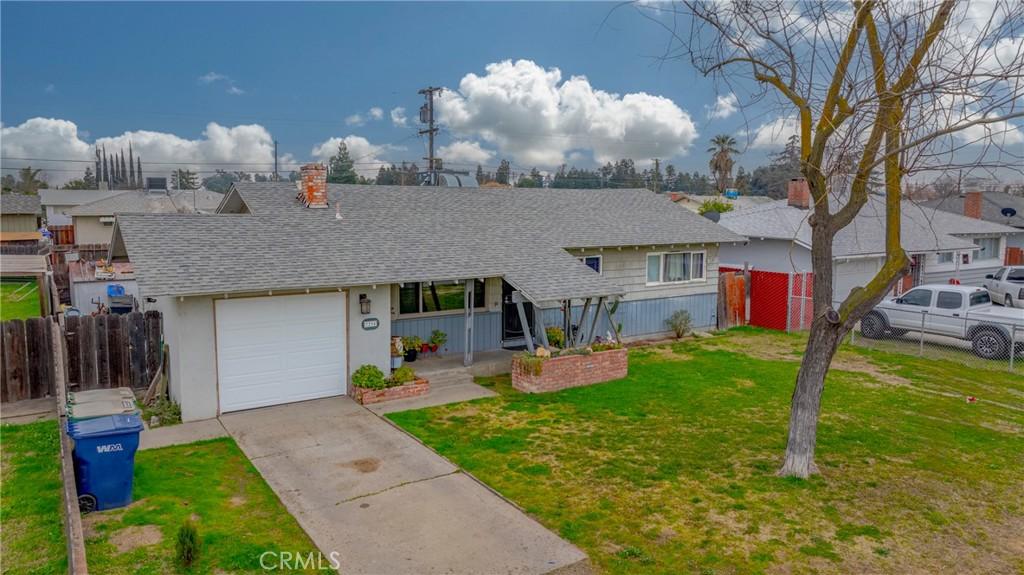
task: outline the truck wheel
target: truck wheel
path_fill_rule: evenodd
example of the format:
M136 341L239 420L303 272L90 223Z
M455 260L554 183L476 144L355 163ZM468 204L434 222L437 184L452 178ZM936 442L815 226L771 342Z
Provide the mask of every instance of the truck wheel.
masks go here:
M79 508L82 514L87 514L96 510L97 502L96 498L92 495L84 494L78 497Z
M1011 308L1014 307L1011 295L1007 294L1004 299L1004 303L1005 307Z
M972 338L972 347L975 354L980 357L986 359L1002 359L1007 358L1008 345L1004 336L999 332L993 329L983 329L976 332Z
M870 313L861 320L861 334L868 339L877 339L883 337L886 327L884 319L877 313Z

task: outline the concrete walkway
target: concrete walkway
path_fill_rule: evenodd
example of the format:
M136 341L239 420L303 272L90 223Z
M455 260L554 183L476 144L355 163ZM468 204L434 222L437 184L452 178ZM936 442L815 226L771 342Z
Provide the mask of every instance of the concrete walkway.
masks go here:
M336 552L341 559L341 572L359 574L433 574L547 573L555 570L587 573L586 555L459 470L455 466L347 397L336 397L223 415L221 422L324 554Z
M0 420L4 424L24 424L47 419L57 419L56 402L54 396L45 398L30 399L8 403L4 403L0 408Z
M228 434L218 419L209 419L184 423L162 427L144 429L141 433L139 449L150 449L192 443L198 441L228 436Z

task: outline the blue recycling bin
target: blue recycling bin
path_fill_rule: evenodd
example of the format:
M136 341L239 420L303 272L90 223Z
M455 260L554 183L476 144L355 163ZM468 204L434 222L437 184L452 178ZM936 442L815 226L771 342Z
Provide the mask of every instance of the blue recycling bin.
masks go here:
M78 488L80 509L86 513L93 511L127 506L132 500L134 457L139 444L139 434L143 428L142 419L136 414L112 415L68 423L68 434L74 442L73 457L76 482Z

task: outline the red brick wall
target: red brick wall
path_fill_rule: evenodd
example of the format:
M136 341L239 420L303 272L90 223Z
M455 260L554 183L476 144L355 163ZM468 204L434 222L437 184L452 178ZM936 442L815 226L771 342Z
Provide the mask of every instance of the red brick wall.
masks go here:
M324 208L328 207L327 196L327 183L326 179L327 175L326 167L321 164L315 163L311 164L303 165L300 169L302 184L302 193L301 198L306 207L315 208Z
M382 389L369 389L353 387L356 401L364 405L417 396L425 394L429 391L429 382L425 379L419 379L412 382L399 386Z
M627 375L628 365L628 351L624 348L583 355L572 355L550 358L543 361L540 374L535 376L529 366L524 366L519 357L513 358L512 371L512 381L514 389L529 393L541 393L594 384L623 378Z

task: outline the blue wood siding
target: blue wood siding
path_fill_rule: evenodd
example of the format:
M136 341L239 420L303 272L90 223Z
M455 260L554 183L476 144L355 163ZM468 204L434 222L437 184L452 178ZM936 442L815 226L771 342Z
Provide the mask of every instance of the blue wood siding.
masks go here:
M445 332L448 336L446 347L449 352L461 352L465 350L465 341L464 318L462 314L453 314L437 316L401 319L396 319L391 322L393 336L418 336L424 340L428 340L433 330L439 329ZM474 351L484 351L501 349L501 312L475 312L474 317Z
M664 322L674 312L681 309L687 310L690 314L693 328L707 328L716 326L717 302L717 293L708 293L664 298L624 301L620 302L615 314L616 321L622 324L622 336L627 337L641 336L671 331ZM560 308L544 309L543 317L546 326L562 326L562 314ZM603 314L597 327L597 335L603 336L612 329ZM582 306L573 305L573 322L577 323L582 312ZM593 318L593 305L589 318Z

